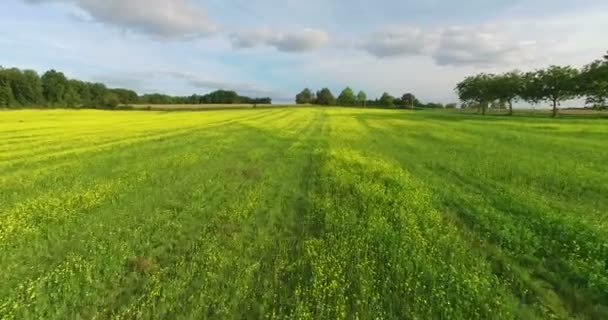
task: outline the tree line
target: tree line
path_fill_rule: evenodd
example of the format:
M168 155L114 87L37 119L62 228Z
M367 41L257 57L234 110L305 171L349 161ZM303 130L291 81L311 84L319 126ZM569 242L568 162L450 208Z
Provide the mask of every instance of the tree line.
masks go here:
M555 117L562 102L578 98L586 98L585 103L591 105L595 108L606 108L608 100L608 52L602 59L596 60L580 69L569 66L550 66L546 68L528 72L513 71L500 74L489 74L483 73L468 77L456 85L455 91L465 106L474 106L481 114L485 114L488 105L496 103L508 105L508 114L513 114L513 104L520 100L535 104L548 101L552 109L552 116Z
M336 98L329 88L323 88L315 93L308 88L306 88L296 95L295 100L296 104L306 104L328 106L350 106L369 107L392 108L456 108L456 104L424 103L417 99L413 93L406 93L399 97L395 97L385 92L379 98L373 99L368 99L367 94L361 90L356 94L350 87L346 87Z
M34 70L21 70L17 68L0 68L0 107L20 107L37 106L83 108L115 108L120 105L145 104L271 104L272 100L268 98L252 98L238 95L235 91L219 90L203 95L194 94L190 96L172 96L158 93L139 95L133 90L118 88L109 88L101 83L94 83L67 78L63 73L55 70L48 70L41 76Z

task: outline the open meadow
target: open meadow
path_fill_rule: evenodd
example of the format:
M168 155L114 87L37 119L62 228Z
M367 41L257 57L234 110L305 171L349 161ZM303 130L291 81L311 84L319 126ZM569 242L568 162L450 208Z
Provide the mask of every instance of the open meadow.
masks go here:
M204 319L277 318L330 319L608 319L608 119L579 117L485 116L445 112L292 107L288 108L193 112L60 110L0 111L0 319Z

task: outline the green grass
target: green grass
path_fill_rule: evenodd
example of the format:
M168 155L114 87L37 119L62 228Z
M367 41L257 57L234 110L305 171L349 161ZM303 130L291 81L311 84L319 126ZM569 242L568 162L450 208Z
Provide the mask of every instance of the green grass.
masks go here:
M32 110L0 112L0 319L265 318L337 319L346 318L479 319L608 318L608 122L604 119L479 116L455 113L325 108L172 112Z

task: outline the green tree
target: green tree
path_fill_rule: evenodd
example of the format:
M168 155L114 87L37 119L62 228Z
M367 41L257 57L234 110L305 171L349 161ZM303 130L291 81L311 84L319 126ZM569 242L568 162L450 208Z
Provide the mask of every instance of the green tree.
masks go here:
M552 106L552 117L557 116L558 110L558 106L564 101L573 99L580 95L579 78L579 70L569 66L550 66L549 68L527 73L525 79L523 86L522 95L525 100L532 102L549 101Z
M367 96L365 92L361 90L362 91L359 91L356 98L357 100L357 104L365 108L367 103Z
M53 70L49 70L41 77L42 89L43 95L47 103L51 105L56 105L60 104L64 102L65 95L68 88L68 80L63 73Z
M87 83L89 93L90 97L90 107L99 108L104 108L105 106L104 99L108 91L107 87L104 84L100 83Z
M42 88L40 83L40 79L36 72L29 70L21 70L16 68L4 69L0 69L0 80L8 84L11 88L14 101L21 106L34 105L42 102Z
M415 106L419 105L419 101L416 98L412 93L406 93L402 95L401 100L402 103L404 108L410 108L413 110Z
M395 98L386 92L384 92L380 98L379 103L381 106L386 107L394 107L394 104Z
M10 107L14 98L11 87L10 86L7 82L0 81L0 107Z
M336 99L328 88L323 88L323 89L317 92L316 104L321 105L331 106L336 104Z
M296 95L296 99L295 99L297 104L311 104L313 101L313 95L310 89L306 88Z
M112 91L108 90L104 95L101 101L101 106L105 108L115 109L113 108L115 108L121 103L119 95Z
M509 109L508 114L512 116L513 110L513 103L519 98L522 93L523 87L522 89L523 83L522 76L519 71L511 71L494 77L491 79L492 83L491 89L493 98L507 104Z
M135 91L126 89L118 88L116 89L111 89L111 92L115 94L116 95L118 99L120 104L124 104L126 105L130 104L137 103L139 97ZM189 103L193 103L194 102L186 101Z
M493 75L489 74L482 74L484 73L473 76L469 76L459 83L456 86L455 90L462 102L469 104L475 103L479 113L481 110L482 115L485 115L487 106L494 98L491 88Z
M72 108L76 107L80 107L83 103L82 99L78 91L79 87L78 88L79 84L78 81L74 80L68 80L68 84L67 89L64 96L64 102L66 106Z
M606 106L608 99L608 55L602 60L597 60L585 66L581 73L581 95L586 95L586 104L591 104L596 107L602 107Z
M337 99L337 104L343 106L354 106L356 102L356 98L355 95L353 91L350 87L346 87L340 94Z

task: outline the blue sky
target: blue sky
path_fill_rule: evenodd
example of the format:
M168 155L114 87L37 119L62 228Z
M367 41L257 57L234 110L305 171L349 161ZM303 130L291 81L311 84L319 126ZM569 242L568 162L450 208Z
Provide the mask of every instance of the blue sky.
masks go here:
M0 15L0 64L6 67L32 68L40 72L53 68L63 71L70 77L106 83L110 86L132 88L140 93L159 92L183 95L208 92L217 89L232 89L251 96L271 96L277 102L289 102L304 87L315 89L329 86L336 94L346 86L365 90L372 98L386 91L394 95L412 92L425 101L451 102L456 100L452 90L455 84L466 75L481 72L500 72L514 69L527 70L554 64L582 65L601 56L608 48L608 3L604 0L478 0L460 1L438 0L419 1L409 0L154 0L2 0Z

